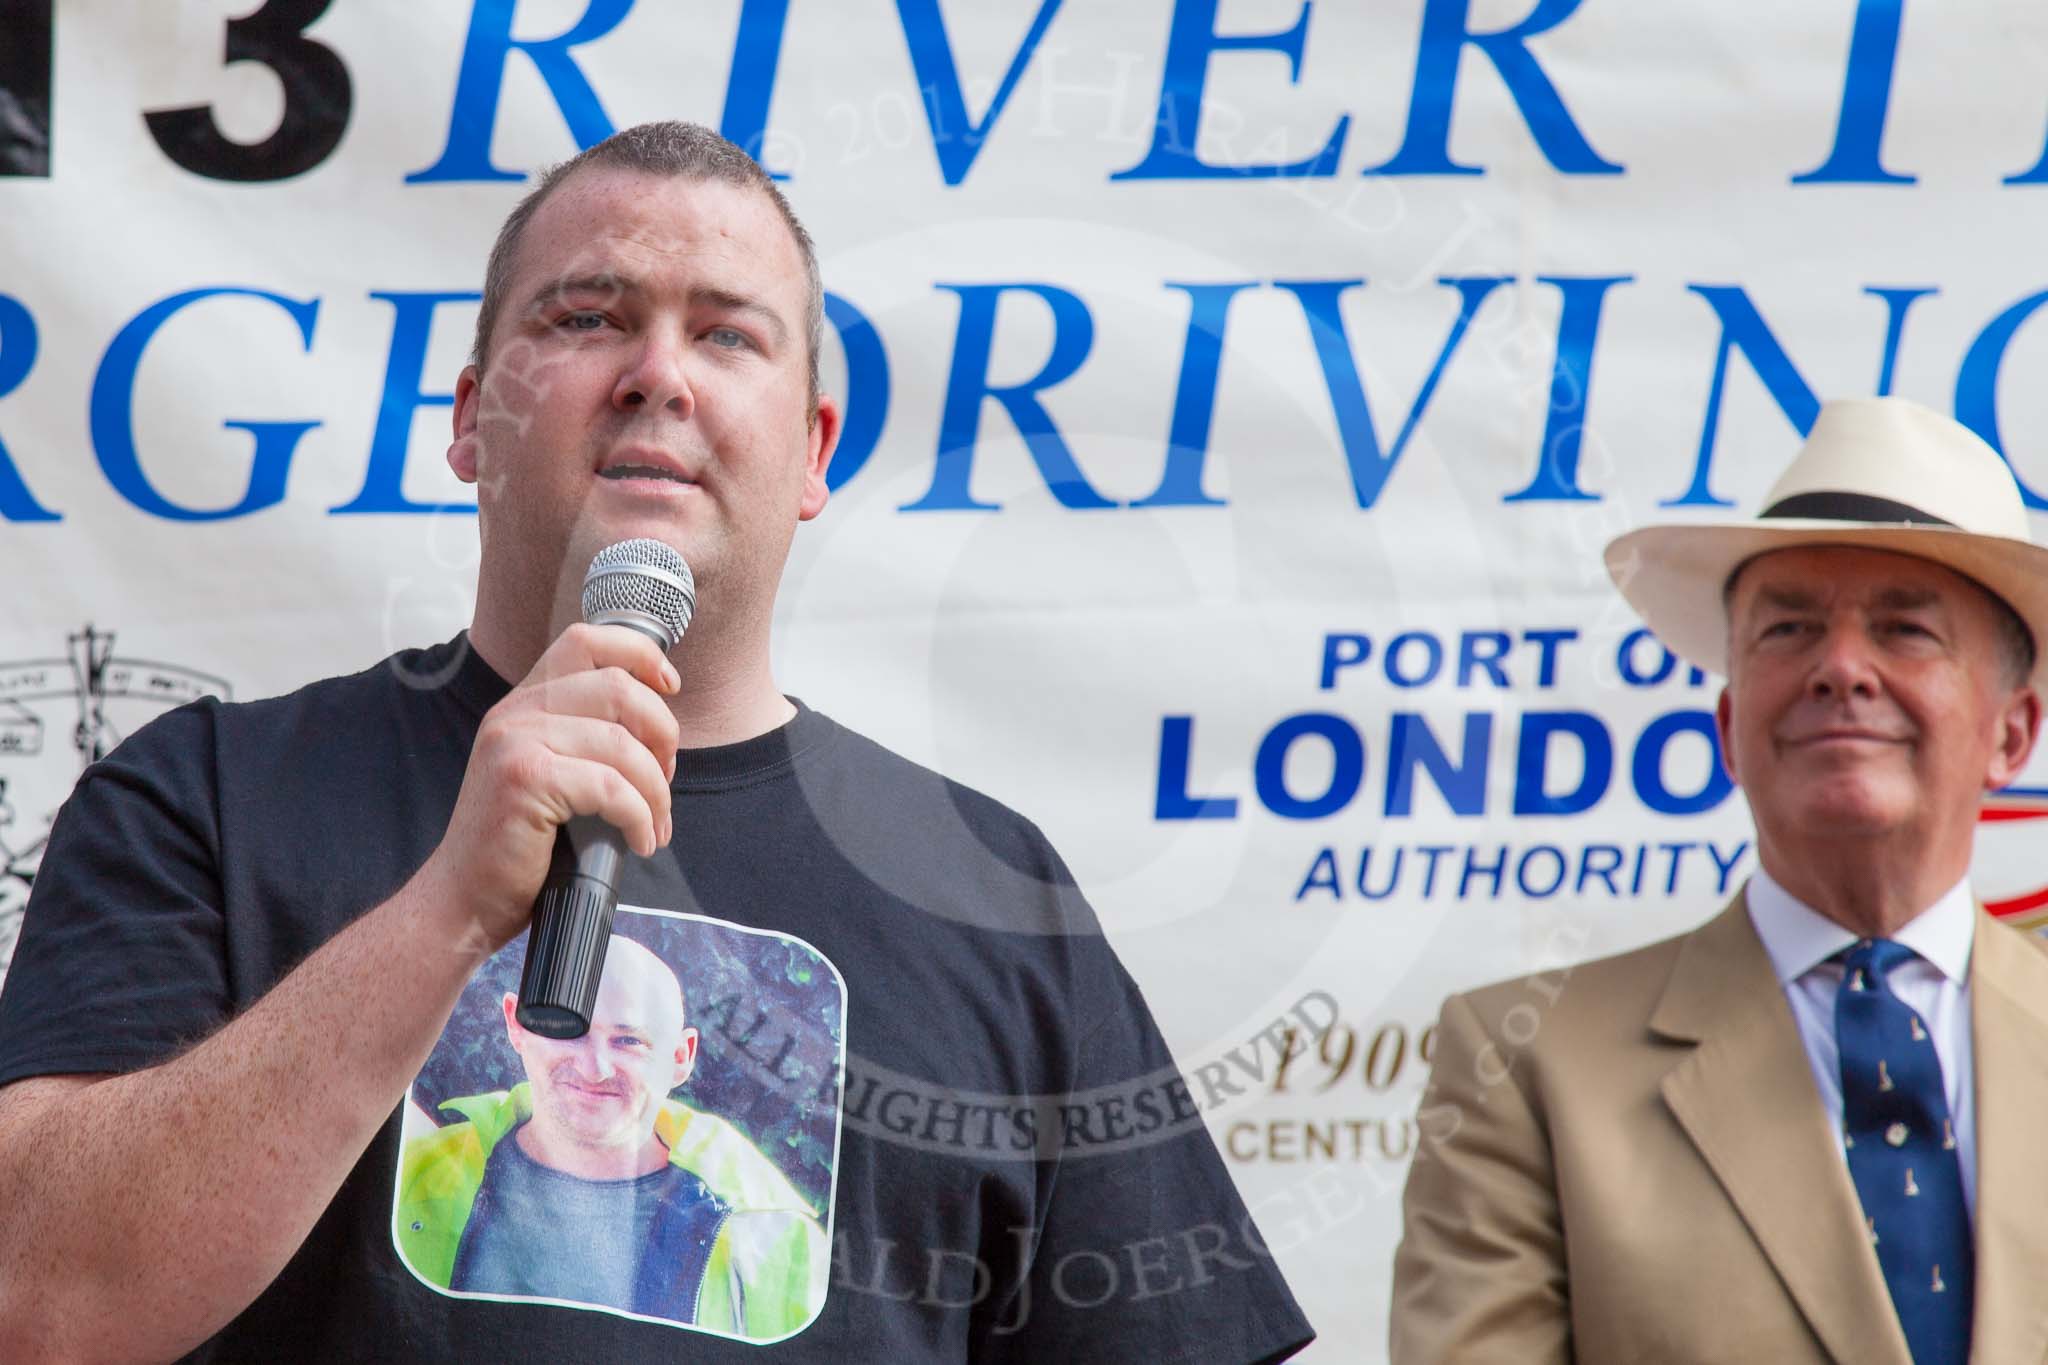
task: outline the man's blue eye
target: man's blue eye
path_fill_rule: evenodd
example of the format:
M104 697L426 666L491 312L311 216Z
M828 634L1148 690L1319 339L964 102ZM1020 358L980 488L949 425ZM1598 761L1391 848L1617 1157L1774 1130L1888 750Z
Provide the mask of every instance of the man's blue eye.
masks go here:
M743 333L731 328L715 328L708 334L715 344L724 348L736 348L747 344L747 338Z

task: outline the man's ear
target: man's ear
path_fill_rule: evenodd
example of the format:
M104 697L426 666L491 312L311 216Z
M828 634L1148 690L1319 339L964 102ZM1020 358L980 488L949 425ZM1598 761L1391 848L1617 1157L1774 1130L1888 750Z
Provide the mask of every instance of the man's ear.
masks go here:
M676 1073L671 1088L682 1085L692 1074L699 1047L699 1033L694 1027L685 1027L675 1053Z
M816 411L808 433L805 479L799 514L799 520L812 520L822 511L829 497L826 474L842 430L842 416L836 400L829 395L820 394Z
M508 1039L515 1052L520 1052L526 1035L526 1030L519 1023L516 1015L517 997L515 993L507 992L502 997L501 1006Z
M1984 784L1986 790L1996 790L2016 780L2024 770L2039 733L2042 713L2041 697L2030 687L2021 687L2009 698L1998 717L1999 728Z
M449 467L462 482L474 484L478 477L478 447L477 428L481 397L480 377L476 365L465 365L458 378L454 396L452 422L452 439L446 456Z

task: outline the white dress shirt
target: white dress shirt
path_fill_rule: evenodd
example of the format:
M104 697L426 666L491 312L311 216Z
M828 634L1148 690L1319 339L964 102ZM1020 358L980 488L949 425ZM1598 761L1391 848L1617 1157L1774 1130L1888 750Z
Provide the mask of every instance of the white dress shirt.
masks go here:
M1954 1132L1965 1198L1974 1216L1975 1191L1974 1104L1969 965L1977 912L1967 877L1891 936L1919 956L1896 967L1887 978L1894 995L1915 1010L1928 1028L1937 1051ZM1826 959L1857 942L1860 936L1798 901L1759 867L1746 886L1747 909L1791 1007L1821 1100L1840 1140L1843 1135L1843 1103L1835 1025L1835 1000L1845 969Z

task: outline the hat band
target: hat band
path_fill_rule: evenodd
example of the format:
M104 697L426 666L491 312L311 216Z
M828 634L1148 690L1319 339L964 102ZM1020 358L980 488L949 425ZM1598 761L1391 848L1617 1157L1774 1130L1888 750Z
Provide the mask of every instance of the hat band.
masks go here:
M1953 528L1954 523L1907 504L1878 496L1843 491L1815 491L1792 495L1773 504L1759 514L1761 519L1798 518L1874 523L1909 523Z

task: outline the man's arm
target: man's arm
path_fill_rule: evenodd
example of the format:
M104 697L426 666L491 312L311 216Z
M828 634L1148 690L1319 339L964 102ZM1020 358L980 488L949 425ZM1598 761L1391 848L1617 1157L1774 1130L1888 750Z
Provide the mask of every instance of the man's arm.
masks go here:
M1569 1362L1572 1358L1569 1292L1564 1239L1545 1123L1523 1088L1526 1079L1508 1068L1514 1052L1493 1039L1472 1000L1454 995L1444 1004L1437 1030L1432 1075L1418 1115L1419 1141L1403 1195L1404 1235L1395 1255L1390 1338L1391 1365Z
M0 1093L0 1360L143 1359L173 1357L205 1341L250 1303L288 1262L425 1061L474 968L522 928L547 868L557 827L574 814L603 815L644 855L667 841L676 723L658 694L675 690L675 676L654 646L633 633L574 626L523 682L484 718L445 838L410 881L295 968L248 1011L181 1056L148 1069L112 1077L35 1077Z
M162 1358L197 1346L241 1310L282 1270L418 1071L480 956L463 945L462 898L440 884L431 863L392 898L323 947L236 1021L172 1062L123 1076L35 1078L0 1090L0 1206L10 1211L0 1234L0 1359Z

